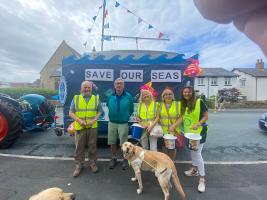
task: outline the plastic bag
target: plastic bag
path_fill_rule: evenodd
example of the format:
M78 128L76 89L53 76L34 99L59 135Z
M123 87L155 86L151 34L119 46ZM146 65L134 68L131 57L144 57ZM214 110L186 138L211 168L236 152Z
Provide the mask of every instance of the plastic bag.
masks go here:
M178 134L176 135L177 139L176 140L176 144L177 148L182 149L186 146L185 145L186 141L185 143L185 138L183 134Z

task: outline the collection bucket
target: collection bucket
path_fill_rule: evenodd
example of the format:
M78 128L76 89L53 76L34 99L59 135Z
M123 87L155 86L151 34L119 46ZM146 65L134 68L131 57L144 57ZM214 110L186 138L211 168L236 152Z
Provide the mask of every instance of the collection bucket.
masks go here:
M144 128L140 125L136 123L135 122L132 126L132 131L131 129L132 134L132 138L139 140L141 138Z
M201 138L203 137L198 134L194 133L185 133L184 135L186 139L186 144L190 150L194 150L197 151L198 149L199 143L200 145L200 142Z
M166 148L169 149L175 149L175 142L177 137L173 135L169 134L165 134L163 137L164 139L164 143Z

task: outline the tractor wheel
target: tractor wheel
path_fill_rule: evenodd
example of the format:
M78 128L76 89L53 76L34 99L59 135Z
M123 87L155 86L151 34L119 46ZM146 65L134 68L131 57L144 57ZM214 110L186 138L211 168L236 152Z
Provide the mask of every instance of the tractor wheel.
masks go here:
M22 133L23 125L23 120L21 112L14 106L10 103L9 102L2 99L0 99L0 148L7 148L11 146L16 140L20 135Z

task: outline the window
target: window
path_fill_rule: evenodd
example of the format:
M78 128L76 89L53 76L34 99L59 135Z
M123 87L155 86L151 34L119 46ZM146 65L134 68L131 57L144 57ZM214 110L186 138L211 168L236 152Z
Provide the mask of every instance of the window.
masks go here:
M211 85L217 85L217 78L216 77L212 77L211 80Z
M204 78L198 78L198 85L204 85Z
M231 78L227 77L225 77L225 85L231 85Z
M246 84L246 79L242 78L244 79L240 79L239 81L240 83L240 87L244 88Z

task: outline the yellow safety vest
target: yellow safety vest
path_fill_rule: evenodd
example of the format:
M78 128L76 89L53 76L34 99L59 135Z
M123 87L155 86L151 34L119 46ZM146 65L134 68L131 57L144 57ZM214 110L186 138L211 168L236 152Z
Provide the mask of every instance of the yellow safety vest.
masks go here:
M195 133L200 134L203 128L203 126L199 126L198 129L194 130L192 129L192 125L193 125L199 122L200 112L200 99L197 99L195 107L193 111L189 113L187 106L183 117L184 131L186 133Z
M138 113L137 113L139 118L141 119L143 124L146 125L147 125L152 121L155 119L157 111L157 108L158 104L154 101L152 101L148 107L147 109L147 106L143 103L138 103Z
M174 100L169 108L168 113L166 108L165 103L161 103L160 106L160 113L159 111L160 117L160 123L162 127L164 135L165 134L170 134L169 131L170 126L175 123L176 120L179 116L181 112L180 106L180 102L175 101ZM176 128L176 132L181 133L181 126L180 126ZM168 114L169 112L169 116Z
M98 96L93 95L92 94L88 103L86 103L86 101L82 95L75 95L74 97L74 101L75 115L79 118L84 120L87 122L88 122L93 119L96 115L97 113L97 109L99 102ZM91 126L84 127L79 124L79 123L75 121L74 124L75 130L81 130L85 128L97 128L98 126L97 121Z

